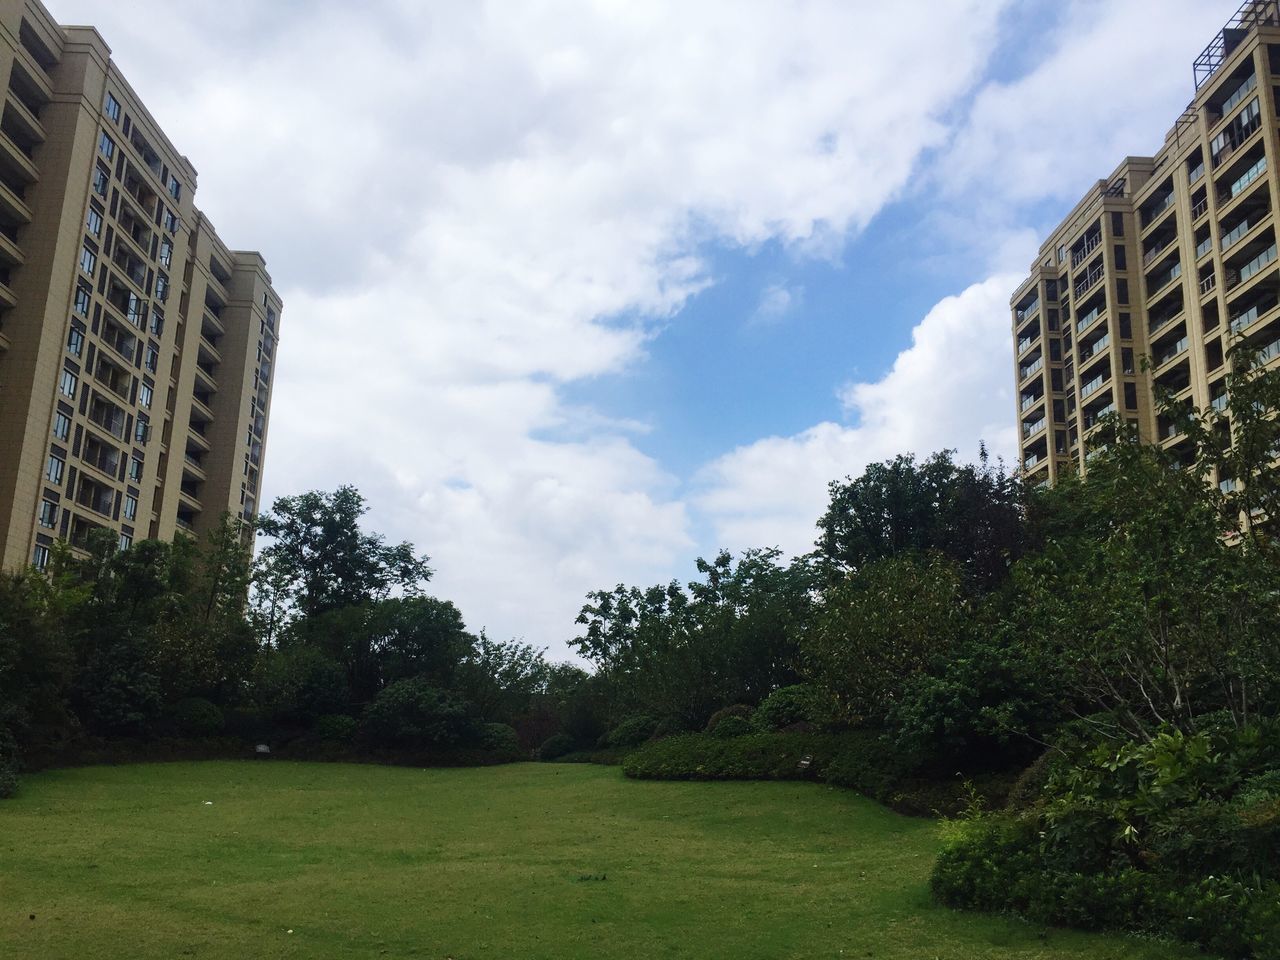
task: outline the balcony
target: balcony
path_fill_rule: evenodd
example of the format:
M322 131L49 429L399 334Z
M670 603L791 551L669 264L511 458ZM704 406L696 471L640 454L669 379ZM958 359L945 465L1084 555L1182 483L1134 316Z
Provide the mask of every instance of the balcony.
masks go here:
M1100 305L1091 310L1080 318L1077 322L1076 327L1077 333L1081 333L1088 329L1103 313L1103 307Z
M1034 336L1032 337L1028 337L1020 338L1017 343L1017 352L1020 357L1025 352L1038 340L1038 336Z
M1161 368L1186 352L1189 346L1189 337L1184 335L1167 350L1158 356L1155 365L1157 369Z
M1087 274L1074 284L1073 293L1078 303L1082 296L1089 291L1100 282L1105 274L1104 263L1100 262L1090 269Z
M1086 362L1105 350L1110 345L1111 341L1110 334L1106 333L1100 338L1081 348L1081 361L1082 365Z
M1101 243L1101 232L1097 231L1087 236L1080 247L1072 250L1072 267L1073 269L1081 265L1088 257Z
M1261 128L1261 118L1259 101L1255 98L1249 105L1230 121L1227 127L1210 142L1210 152L1212 165L1215 169L1231 156Z
M1266 216L1266 212L1258 212L1253 215L1252 220L1248 215L1229 232L1223 235L1220 244L1220 249L1224 252L1247 234L1252 229L1257 226L1260 219Z
M1041 356L1031 363L1019 368L1020 380L1025 380L1043 369L1044 365L1044 358Z
M1162 271L1147 278L1148 292L1148 298L1153 297L1182 275L1182 264L1178 262L1166 271Z
M1234 333L1239 333L1257 322L1261 316L1269 313L1275 308L1276 304L1273 298L1268 298L1255 303L1247 309L1232 316L1229 322L1230 330Z
M82 475L75 501L79 505L101 515L110 517L114 504L115 495L112 489Z
M1257 361L1259 365L1265 365L1280 355L1280 338L1268 344L1259 351Z
M1274 240L1269 246L1246 263L1236 271L1229 271L1226 286L1228 290L1246 282L1275 260L1277 253L1277 245Z
M1267 167L1266 155L1260 157L1243 172L1226 188L1218 193L1218 201L1220 206L1230 202L1239 196L1265 172Z
M1150 226L1156 219L1173 205L1175 198L1175 193L1171 190L1159 198L1151 201L1149 206L1142 209L1142 225L1144 229Z
M1154 241L1151 247L1144 253L1143 260L1143 268L1145 269L1155 262L1162 252L1168 248L1171 243L1176 239L1176 233L1172 233L1165 234L1160 234Z
M1044 399L1043 395L1036 395L1032 396L1024 396L1021 401L1020 406L1020 412L1024 412Z
M1210 406L1211 410L1219 414L1225 414L1229 404L1229 396L1225 393L1211 399Z
M1037 312L1040 306L1040 300L1037 298L1024 308L1021 308L1016 311L1016 318L1018 323L1022 323ZM206 302L206 305L211 313L221 321L221 305L216 305Z
M1230 95L1220 108L1222 118L1227 115L1251 92L1257 87L1257 74L1251 74L1248 78Z
M32 220L32 212L25 199L8 184L0 180L0 215L4 215L7 219L16 221L22 224L29 224Z
M1239 480L1234 478L1227 478L1219 482L1218 487L1221 493L1226 494L1237 492L1243 488Z
M1202 296L1211 292L1216 286L1216 274L1211 272L1199 281L1199 291Z
M95 393L92 398L88 411L88 419L118 439L125 439L126 416L124 411Z
M1080 395L1082 399L1087 398L1102 388L1110 380L1110 372L1099 375L1081 387Z
M1206 196L1198 201L1193 205L1191 214L1193 222L1197 221L1207 213L1208 209L1208 201Z

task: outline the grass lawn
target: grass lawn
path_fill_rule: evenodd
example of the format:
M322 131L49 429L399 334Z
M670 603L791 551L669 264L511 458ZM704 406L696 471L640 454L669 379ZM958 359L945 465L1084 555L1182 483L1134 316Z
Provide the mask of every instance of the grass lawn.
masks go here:
M939 841L936 824L900 817L854 794L810 784L634 782L614 768L525 764L483 769L433 770L276 762L182 763L64 770L27 777L16 800L0 802L0 956L12 960L184 958L588 958L825 958L1166 960L1195 954L1145 941L1078 934L936 908L928 900L927 877Z

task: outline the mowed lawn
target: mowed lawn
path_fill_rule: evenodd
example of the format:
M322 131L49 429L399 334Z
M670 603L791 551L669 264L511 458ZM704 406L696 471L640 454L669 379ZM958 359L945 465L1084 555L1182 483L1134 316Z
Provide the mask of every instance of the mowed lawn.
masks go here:
M955 960L982 958L1168 958L1194 955L1170 946L1051 930L1010 920L953 913L929 904L926 879L940 839L937 824L900 817L852 793L804 783L633 783L614 768L551 764L456 770L249 761L86 768L27 777L17 799L0 803L0 956L9 960L69 958L514 958L897 958Z

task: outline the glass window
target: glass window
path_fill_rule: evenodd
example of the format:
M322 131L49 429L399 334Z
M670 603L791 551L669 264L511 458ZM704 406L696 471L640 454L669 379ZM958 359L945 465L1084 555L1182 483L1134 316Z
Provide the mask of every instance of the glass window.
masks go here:
M74 302L75 311L83 316L88 317L89 313L91 292L90 288L82 285L78 285L75 293Z
M52 453L49 457L46 470L46 477L48 481L54 484L61 484L63 475L64 463L63 459Z
M174 212L166 208L164 215L164 226L166 231L172 234L177 232L178 226L178 218Z
M132 481L141 482L143 471L143 461L137 457L131 457L129 476Z
M166 274L160 273L156 277L155 292L155 296L159 299L163 300L167 299L167 295L169 286L169 280Z
M131 521L136 518L138 503L137 498L131 495L126 495L124 499L123 512L124 518Z
M38 521L40 526L51 529L55 527L58 513L58 508L55 503L44 498L41 503Z
M169 179L168 190L172 198L176 200L180 199L181 193L181 185L177 178L171 175Z
M68 370L63 370L61 376L59 386L60 392L67 397L74 398L78 385L78 379L75 374Z
M80 330L73 327L68 334L67 348L68 352L75 356L79 357L83 351L84 339L84 333Z
M121 108L119 103L112 93L108 92L106 95L105 108L105 112L113 121L118 123L120 119Z
M153 373L157 371L158 365L158 352L153 346L148 346L145 359L145 365L148 370Z
M121 533L119 537L119 550L122 552L128 550L132 545L133 539L131 535L123 533Z
M92 277L96 268L96 255L86 246L82 248L82 253L80 261L81 270Z
M53 433L56 438L66 442L69 438L71 421L67 415L59 411L55 415Z
M139 402L142 407L150 409L153 398L153 389L145 384L141 384L139 391Z
M49 547L41 544L37 544L34 549L33 558L33 565L38 569L42 571L46 569L49 563L51 555Z
M162 311L157 307L152 307L151 330L152 334L158 336L162 335L164 326L164 316Z
M86 225L89 232L96 237L100 237L103 220L102 215L95 209L90 207L87 217Z
M104 130L100 135L99 150L109 162L114 156L116 146L114 142Z
M135 424L135 441L140 444L145 444L149 434L149 423L147 419L140 415Z
M100 197L105 198L107 194L110 175L109 170L101 164L96 164L93 183L93 189Z
M159 248L159 261L161 265L167 268L171 266L173 246L169 239L166 238L161 241Z

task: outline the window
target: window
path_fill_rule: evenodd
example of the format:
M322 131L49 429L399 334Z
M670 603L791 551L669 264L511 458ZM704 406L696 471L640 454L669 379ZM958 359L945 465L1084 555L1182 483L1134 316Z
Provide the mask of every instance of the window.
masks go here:
M86 226L89 233L96 237L100 237L103 220L102 215L95 209L90 207L87 217Z
M139 402L141 406L148 409L152 406L153 394L153 389L146 384L142 384L139 389Z
M1116 283L1117 299L1119 304L1129 304L1129 293L1127 280L1121 279Z
M1113 249L1113 254L1116 270L1126 270L1126 255L1124 245L1115 245Z
M163 273L159 273L156 278L155 291L155 296L162 301L167 299L169 284L169 278Z
M41 544L37 544L34 549L33 558L33 565L38 569L42 571L46 569L49 563L51 556L51 552L48 546Z
M135 424L134 438L137 443L142 444L146 444L150 430L148 419L140 415Z
M51 529L55 527L58 514L58 507L54 502L44 498L41 503L38 520L40 526Z
M51 454L49 457L46 470L46 477L48 481L56 485L61 485L65 463L63 459L55 454Z
M85 337L83 331L73 327L68 334L67 349L70 354L77 357L81 356L83 349Z
M119 550L122 552L128 550L132 545L133 539L131 535L123 533L121 533L119 537Z
M129 477L132 481L139 482L142 480L143 468L143 461L137 457L132 457L130 462Z
M1060 245L1057 249L1057 262L1062 263L1066 258L1066 245Z
M161 241L159 248L159 261L161 265L167 268L171 266L173 247L172 243L167 237Z
M123 508L123 515L125 519L132 521L136 518L138 503L137 498L131 495L126 495L124 499Z
M177 215L172 211L166 208L164 216L164 226L166 231L172 234L177 232L179 223Z
M109 161L113 159L116 147L115 143L107 133L103 131L100 136L99 145L99 149L103 156Z
M171 175L169 179L168 188L169 193L174 200L179 200L181 195L181 185L175 176Z
M162 336L164 325L164 319L163 312L157 307L153 307L151 319L151 333L157 336Z
M74 398L78 387L78 379L76 375L69 370L62 370L59 386L60 392L64 395L70 398Z
M71 421L67 415L60 411L56 413L53 429L53 434L58 440L67 441L69 438Z
M154 346L148 346L145 358L145 365L148 371L155 373L158 368L158 352Z
M121 108L119 103L112 93L108 92L106 95L105 108L105 112L114 122L118 123L120 119Z
M78 285L74 297L74 308L76 312L85 317L89 317L91 290L88 286Z
M82 248L80 263L82 271L92 277L96 268L96 254L86 246Z
M1138 405L1137 400L1136 384L1127 382L1124 385L1124 391L1125 407L1130 410L1136 410Z
M94 179L92 184L94 192L104 199L107 195L110 176L108 168L99 163L95 168Z
M1124 225L1123 214L1119 212L1112 212L1111 216L1112 232L1116 237L1124 236Z

